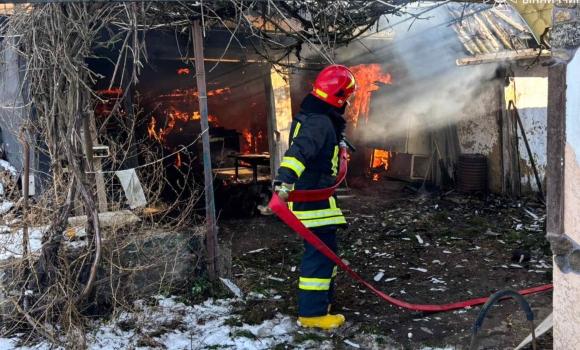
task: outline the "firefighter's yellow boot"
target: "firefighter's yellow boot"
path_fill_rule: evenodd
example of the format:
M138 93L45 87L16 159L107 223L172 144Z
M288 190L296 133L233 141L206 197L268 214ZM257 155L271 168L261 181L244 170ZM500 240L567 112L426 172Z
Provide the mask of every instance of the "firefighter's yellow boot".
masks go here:
M344 316L339 314L335 315L327 314L326 316L312 317L298 317L298 324L303 327L312 328L320 328L326 330L336 329L344 324L345 320Z

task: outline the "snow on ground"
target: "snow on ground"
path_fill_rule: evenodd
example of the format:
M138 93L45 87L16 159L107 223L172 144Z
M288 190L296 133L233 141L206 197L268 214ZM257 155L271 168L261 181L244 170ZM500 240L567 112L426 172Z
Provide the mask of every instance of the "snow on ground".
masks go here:
M8 233L0 234L0 260L4 260L10 258L21 258L23 249L22 248L23 230L21 229L13 233ZM41 239L44 232L50 227L45 225L45 227L29 228L30 246L30 252L33 253L39 251L41 247ZM0 226L0 232L6 232L7 227Z
M318 343L307 342L299 344L294 343L294 337L298 334L305 334L297 327L295 318L279 314L275 318L258 325L242 324L234 313L235 303L243 302L242 299L211 299L197 305L189 306L177 301L175 297L156 296L147 301L141 300L134 303L133 312L123 311L110 321L96 323L94 329L87 330L88 350L142 349L162 348L171 349L222 349L253 350L272 349L278 345L282 348L332 350L333 346L329 339ZM17 336L10 339L0 337L0 349L5 350L17 349L22 350L64 350L64 348L53 347L47 342L18 347L19 340ZM360 333L351 341L344 340L347 348L376 349L386 349L375 342L366 343ZM455 350L450 347L444 349L426 348L422 350ZM401 349L397 346L391 349Z
M268 320L261 324L252 326L244 324L238 327L232 324L232 316L233 303L241 301L238 299L210 300L198 305L189 306L176 301L174 296L169 298L156 296L157 305L151 305L143 300L135 302L135 312L121 312L113 321L96 324L96 330L88 332L88 349L102 350L125 349L129 348L140 349L152 348L155 342L162 344L168 349L202 349L206 348L252 350L269 349L279 344L290 343L297 328L295 320L288 316L278 315L273 320ZM7 350L11 349L32 350L49 349L50 345L45 343L16 348L17 338L10 339L0 338L0 349Z

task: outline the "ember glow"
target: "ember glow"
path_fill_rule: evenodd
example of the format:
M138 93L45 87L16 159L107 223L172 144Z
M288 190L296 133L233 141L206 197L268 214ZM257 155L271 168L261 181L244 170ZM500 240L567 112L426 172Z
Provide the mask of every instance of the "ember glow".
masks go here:
M118 87L113 87L115 88L104 90L98 90L97 93L99 95L120 95L124 92Z
M199 120L201 116L197 110L190 114L186 112L180 111L174 107L170 107L169 111L166 112L167 119L167 123L165 127L156 128L157 121L153 116L148 125L148 131L149 137L158 141L167 147L167 138L169 134L173 132L177 122L181 125L190 121ZM217 118L213 116L209 115L207 120L215 126L217 122ZM180 127L176 132L183 132L183 127Z
M158 100L180 100L187 103L192 102L196 102L199 97L199 93L194 89L175 89L169 94L160 95L155 98ZM213 90L207 92L207 96L211 97L224 94L231 92L229 87Z
M384 167L385 170L388 170L389 160L392 152L380 150L375 150L374 153L372 160L372 164L371 164L373 169Z
M391 84L391 76L388 74L383 74L379 64L362 64L360 65L349 67L349 68L354 75L359 88L350 106L347 110L347 121L353 123L355 130L357 126L361 115L365 118L365 122L368 120L370 104L371 92L380 89L376 82Z
M189 68L181 68L183 69L178 69L177 73L180 75L187 74L191 73L190 72Z

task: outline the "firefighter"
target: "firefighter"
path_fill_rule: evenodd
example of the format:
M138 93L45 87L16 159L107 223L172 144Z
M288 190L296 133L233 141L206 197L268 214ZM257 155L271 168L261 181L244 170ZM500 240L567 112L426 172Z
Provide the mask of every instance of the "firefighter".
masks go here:
M312 92L305 97L300 106L300 112L293 118L289 141L290 147L285 153L274 184L275 190L281 199L285 200L293 190L312 190L328 188L335 185L339 167L339 146L347 122L342 116L357 87L354 76L347 67L337 65L332 65L322 70L317 77ZM337 273L337 266L305 240L304 244L305 250L301 264L298 299L299 324L305 327L328 329L337 328L345 323L344 315L331 315L330 311L334 295L334 279ZM333 251L337 252L337 230L347 223L336 202L336 196L334 195L327 200L316 202L288 203L289 208L300 221L315 234Z

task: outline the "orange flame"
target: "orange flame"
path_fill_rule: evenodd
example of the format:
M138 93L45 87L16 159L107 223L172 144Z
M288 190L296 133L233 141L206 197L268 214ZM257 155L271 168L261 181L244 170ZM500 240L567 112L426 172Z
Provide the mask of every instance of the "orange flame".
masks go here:
M244 147L244 153L247 154L251 153L253 150L252 151L252 146L253 136L251 132L251 131L247 128L242 131L242 135L246 143L246 144Z
M385 170L388 170L389 160L391 156L391 152L387 151L379 150L375 150L374 153L372 163L371 165L373 169L374 169L385 166L384 167Z
M189 74L190 72L189 68L181 68L183 69L178 69L177 72L179 75L185 74Z
M381 82L387 84L391 84L391 76L388 74L383 74L381 68L380 64L363 64L350 67L349 68L354 75L359 88L350 106L347 110L347 121L353 123L356 130L360 116L365 117L365 122L367 122L369 113L370 105L371 92L380 89L376 82Z
M165 146L167 143L167 139L168 135L172 132L175 127L178 120L183 123L194 120L200 120L200 114L198 111L194 111L190 116L187 112L179 111L174 107L170 107L167 113L167 126L164 128L155 129L157 122L153 116L148 126L148 133L151 138L157 140ZM207 120L214 125L216 125L217 119L216 117L209 115ZM180 133L183 129L181 126L179 130Z
M180 153L177 153L177 157L175 163L175 164L177 167L181 167L182 164L181 157Z
M377 173L378 174L374 174L373 177L373 181L378 181L379 179L379 174Z

